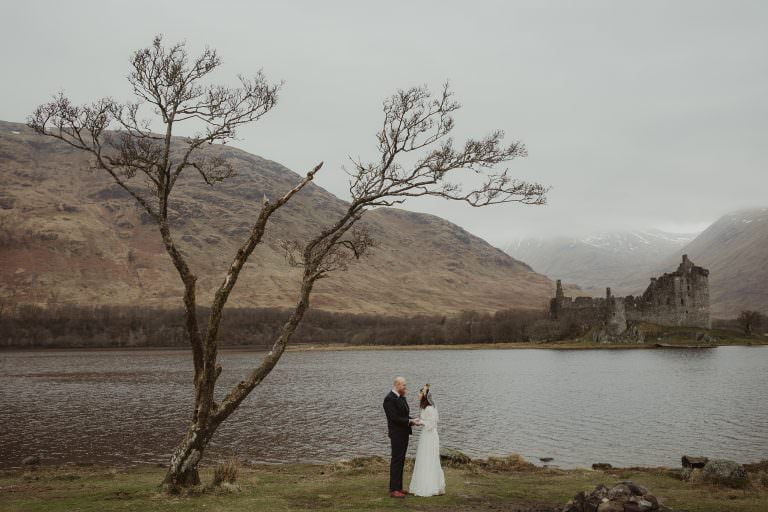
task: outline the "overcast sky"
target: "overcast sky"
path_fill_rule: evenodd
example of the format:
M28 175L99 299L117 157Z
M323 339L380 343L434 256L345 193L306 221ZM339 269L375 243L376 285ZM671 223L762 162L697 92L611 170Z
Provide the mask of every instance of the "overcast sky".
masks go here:
M79 103L109 95L128 100L127 74L129 52L150 44L154 34L163 33L168 42L186 40L193 53L208 45L219 51L225 63L216 74L217 81L230 82L237 73L251 74L262 68L270 79L286 81L277 107L259 122L241 132L236 146L303 172L322 159L326 164L316 183L346 199L346 176L340 169L349 155L375 159L375 132L381 121L381 100L398 89L425 83L436 89L448 78L464 108L456 115L456 137L481 136L498 127L528 145L529 157L511 163L515 176L552 185L548 206L503 205L480 209L433 199L407 203L406 208L440 215L498 245L518 236L560 234L647 227L678 231L698 231L724 213L741 208L768 205L768 1L510 2L386 1L238 2L134 1L126 2L4 2L0 19L0 48L3 70L0 85L0 120L24 121L33 108L61 89Z

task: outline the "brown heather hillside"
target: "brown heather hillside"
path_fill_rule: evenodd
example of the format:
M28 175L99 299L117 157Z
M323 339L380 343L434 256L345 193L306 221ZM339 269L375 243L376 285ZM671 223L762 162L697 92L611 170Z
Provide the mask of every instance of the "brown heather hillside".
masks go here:
M90 169L88 156L52 139L39 136L21 124L0 122L0 294L17 302L100 304L123 304L180 307L181 288L176 272L162 247L157 229L122 190L102 171ZM339 273L317 284L312 306L329 311L396 314L451 313L463 310L490 311L509 308L543 308L552 292L553 282L479 238L438 217L391 208L368 212L365 222L379 244L373 255L345 273ZM234 164L239 176L212 188L190 173L176 185L172 211L175 236L199 277L200 304L206 305L259 210L264 196L274 198L298 182L298 175L276 163L227 146L210 146L205 150L224 155ZM237 306L291 306L296 294L298 273L288 267L278 246L278 239L303 239L339 213L346 203L319 187L311 184L274 216L263 245L255 250L229 302Z

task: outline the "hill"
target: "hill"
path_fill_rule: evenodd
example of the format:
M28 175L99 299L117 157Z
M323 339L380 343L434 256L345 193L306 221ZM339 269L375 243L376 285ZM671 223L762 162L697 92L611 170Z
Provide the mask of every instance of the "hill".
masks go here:
M156 307L179 307L182 287L163 247L156 226L104 172L90 168L88 156L58 141L37 135L22 124L0 122L0 263L0 293L19 303L128 304ZM365 222L379 245L371 256L349 270L317 283L312 306L326 311L407 315L422 313L448 314L466 310L532 309L544 307L554 288L551 281L528 266L459 227L436 216L383 207L366 214ZM205 150L225 157L234 165L238 176L211 188L191 174L179 178L171 211L172 225L177 240L198 276L200 304L208 304L231 259L258 214L264 196L274 198L299 182L298 175L277 163L228 146L213 145ZM279 247L279 239L304 239L334 218L344 208L345 202L312 183L274 216L262 245L255 250L231 297L229 304L246 307L282 307L294 304L299 274L288 266Z

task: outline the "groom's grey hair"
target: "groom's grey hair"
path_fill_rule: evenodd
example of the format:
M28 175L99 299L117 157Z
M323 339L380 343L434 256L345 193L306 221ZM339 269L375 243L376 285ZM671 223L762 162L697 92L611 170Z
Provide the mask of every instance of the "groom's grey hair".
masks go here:
M406 379L404 377L400 376L399 376L395 378L393 382L393 385L397 385L399 383L405 383Z

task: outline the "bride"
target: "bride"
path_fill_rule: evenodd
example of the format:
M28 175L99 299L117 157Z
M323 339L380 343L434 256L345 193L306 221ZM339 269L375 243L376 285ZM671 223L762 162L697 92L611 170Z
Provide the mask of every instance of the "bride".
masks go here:
M431 396L429 384L427 384L419 391L420 409L420 416L422 428L418 444L413 472L409 488L410 493L417 496L430 496L445 494L445 484L444 473L441 467L440 458L439 438L437 429L438 413Z

